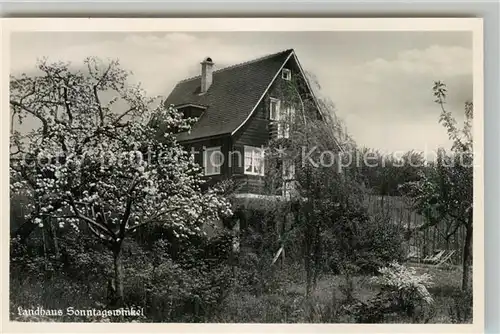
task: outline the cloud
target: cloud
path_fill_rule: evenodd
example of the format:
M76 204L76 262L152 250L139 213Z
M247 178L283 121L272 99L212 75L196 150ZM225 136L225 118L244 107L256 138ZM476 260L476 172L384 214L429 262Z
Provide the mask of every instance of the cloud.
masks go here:
M431 89L434 81L440 80L450 85L451 97L455 98L454 92L460 92L461 103L468 99L472 98L472 50L462 47L434 45L424 49L400 50L392 59L382 58L377 58L364 63L348 67L340 73L343 80L339 80L337 84L342 83L345 79L351 83L351 89L364 94L362 99L350 99L354 103L364 105L369 102L380 103L393 107L398 106L402 112L409 107L424 106L430 106L433 100ZM349 89L347 85L338 86L344 93Z
M449 93L447 106L454 114L458 121L462 120L464 102L472 98L472 50L463 47L431 45L421 49L402 49L390 56L373 58L361 63L349 63L339 64L329 71L319 69L327 64L317 65L318 80L323 83L323 87L331 96L337 107L339 116L344 119L349 131L357 142L362 145L390 151L415 149L422 150L435 149L440 146L450 147L450 142L442 125L438 123L440 108L433 101L432 88L434 80L442 80L447 84Z
M403 50L398 53L394 59L390 59L378 58L361 65L358 71L365 73L372 80L379 82L384 79L384 76L397 74L400 75L430 75L440 77L451 77L472 74L472 50L458 46L445 46L433 45L424 49L417 49Z

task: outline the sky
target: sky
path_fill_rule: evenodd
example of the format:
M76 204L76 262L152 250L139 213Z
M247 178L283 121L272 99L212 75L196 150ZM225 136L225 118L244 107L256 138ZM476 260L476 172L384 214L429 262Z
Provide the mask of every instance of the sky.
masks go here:
M447 105L460 122L462 117L464 101L472 100L472 32L350 32L332 31L328 32L218 32L214 33L144 32L16 32L11 37L11 73L15 75L24 72L28 74L34 70L37 58L47 57L51 61L69 61L79 66L87 56L97 56L104 59L117 58L125 69L132 71L131 83L141 83L149 94L167 96L178 81L200 73L200 61L209 56L214 60L216 69L242 62L290 48L294 49L303 68L315 75L321 87L321 94L335 103L337 114L344 122L348 132L359 145L387 152L398 152L411 150L432 151L440 147L450 148L450 144L445 129L438 123L440 108L433 102L432 87L434 80L440 80L447 84L449 93Z

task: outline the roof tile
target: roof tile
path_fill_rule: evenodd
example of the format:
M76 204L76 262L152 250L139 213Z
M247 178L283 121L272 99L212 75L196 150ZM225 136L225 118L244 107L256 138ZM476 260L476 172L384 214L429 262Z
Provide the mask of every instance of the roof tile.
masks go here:
M245 121L281 67L293 50L289 49L244 63L221 69L213 72L213 83L205 94L199 95L201 80L199 76L180 81L174 88L166 100L167 105L177 105L189 103L209 106L190 131L179 135L177 140L184 141L232 133Z

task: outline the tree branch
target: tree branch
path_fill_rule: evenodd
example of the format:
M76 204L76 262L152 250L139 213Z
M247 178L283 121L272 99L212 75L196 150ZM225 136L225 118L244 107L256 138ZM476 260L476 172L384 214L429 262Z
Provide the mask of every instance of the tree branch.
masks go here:
M131 194L138 183L138 178L139 177L135 176L128 190L127 191L128 197L125 212L122 221L120 225L119 238L123 240L124 237L126 232L126 226L129 220L132 208L133 200L133 196L132 198Z
M445 239L448 241L450 237L454 235L457 232L458 228L462 225L460 224L455 224L455 228L445 236Z
M120 225L119 236L120 239L123 240L126 230L126 225L130 217L133 200L133 199L130 195L127 200L127 202L125 212L122 221Z
M95 97L99 114L100 122L100 126L103 126L104 124L104 115L98 92L98 84L94 85L93 88L94 97Z
M99 96L98 92L98 88L103 82L107 77L114 64L112 61L108 66L108 67L104 73L95 85L93 85L93 93L96 101L99 114L100 121L100 125L103 126L104 124L104 114ZM90 69L90 63L89 66L89 71Z
M160 211L158 214L139 224L126 228L125 232L130 232L137 229L138 228L146 225L156 221L163 215L170 213L177 210L181 209L181 207L174 207L176 208L172 208L166 211Z
M118 117L113 123L113 125L117 124L120 120L131 112L134 111L136 111L136 108L134 107L132 107L130 108L119 116Z
M89 229L95 236L103 241L110 242L110 243L114 241L114 239L110 237L106 237L98 232L92 225L87 222L87 225Z
M65 87L63 87L64 106L66 111L68 115L68 122L71 126L73 119L73 117L70 106L70 102L68 96L67 88Z
M25 111L32 115L38 119L42 122L43 131L43 135L46 136L48 135L48 130L49 128L47 120L44 118L38 113L25 106L25 105L17 101L11 100L10 99L10 104L16 107L20 108Z
M80 212L76 206L76 204L72 196L69 196L69 201L72 208L77 218L84 220L87 223L95 227L100 229L102 231L107 234L114 239L116 236L114 232L109 228L103 225L98 223L92 219L84 215Z

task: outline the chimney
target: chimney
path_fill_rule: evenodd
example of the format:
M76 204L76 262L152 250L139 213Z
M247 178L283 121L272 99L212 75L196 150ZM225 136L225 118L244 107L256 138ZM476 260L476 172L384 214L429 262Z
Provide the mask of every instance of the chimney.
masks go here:
M199 93L203 93L207 92L213 81L213 67L214 63L210 57L208 57L203 61L201 63L201 92Z

